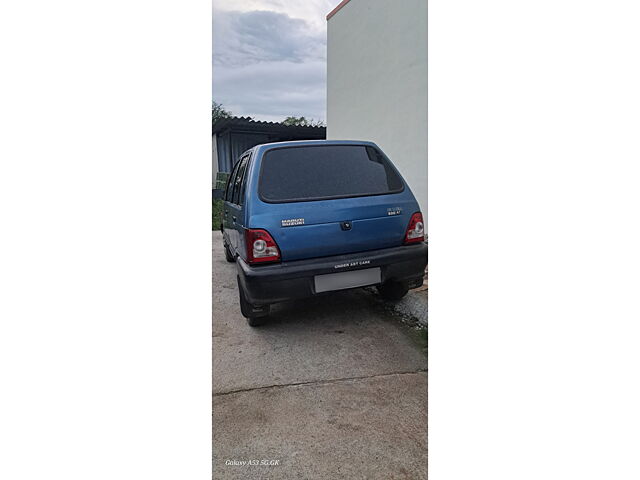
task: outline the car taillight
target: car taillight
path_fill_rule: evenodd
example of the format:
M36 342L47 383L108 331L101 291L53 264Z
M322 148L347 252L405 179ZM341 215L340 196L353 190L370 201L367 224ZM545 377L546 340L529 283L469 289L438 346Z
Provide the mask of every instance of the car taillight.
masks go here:
M247 259L249 264L273 262L280 261L280 253L276 243L267 231L260 229L247 229L245 233L247 252Z
M422 242L424 241L424 226L422 214L419 212L417 212L412 215L405 236L404 243L407 244Z

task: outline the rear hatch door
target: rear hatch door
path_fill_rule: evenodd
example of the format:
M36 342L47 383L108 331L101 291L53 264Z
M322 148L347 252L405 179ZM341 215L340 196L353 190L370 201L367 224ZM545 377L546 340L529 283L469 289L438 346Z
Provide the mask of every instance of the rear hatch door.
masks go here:
M260 200L266 204L251 220L253 228L266 228L279 246L283 261L323 257L392 247L401 245L411 216L418 208L413 196L387 158L376 148L368 145L331 144L272 149L266 152L262 162L258 191Z

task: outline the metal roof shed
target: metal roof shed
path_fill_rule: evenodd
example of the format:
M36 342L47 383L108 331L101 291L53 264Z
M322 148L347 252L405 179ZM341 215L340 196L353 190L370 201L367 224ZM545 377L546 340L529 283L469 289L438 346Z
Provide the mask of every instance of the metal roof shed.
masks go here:
M256 121L248 117L227 117L219 120L213 124L213 163L214 179L216 172L230 172L242 153L258 144L282 141L326 139L326 127L304 126L291 126L275 122Z

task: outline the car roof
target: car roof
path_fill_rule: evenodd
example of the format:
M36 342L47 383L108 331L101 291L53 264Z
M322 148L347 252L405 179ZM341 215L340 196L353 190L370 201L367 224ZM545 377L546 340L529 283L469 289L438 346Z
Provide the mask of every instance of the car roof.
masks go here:
M263 151L274 148L310 146L337 145L368 145L378 147L375 143L370 141L350 140L300 140L296 141L289 141L260 144L253 147L256 152Z

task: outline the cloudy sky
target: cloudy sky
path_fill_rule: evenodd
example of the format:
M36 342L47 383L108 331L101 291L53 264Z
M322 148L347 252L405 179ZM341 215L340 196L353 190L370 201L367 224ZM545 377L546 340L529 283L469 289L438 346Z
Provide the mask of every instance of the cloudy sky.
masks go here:
M341 0L213 0L213 98L234 114L241 116L248 115L261 120L280 121L289 116L304 116L309 119L326 120L326 16Z

